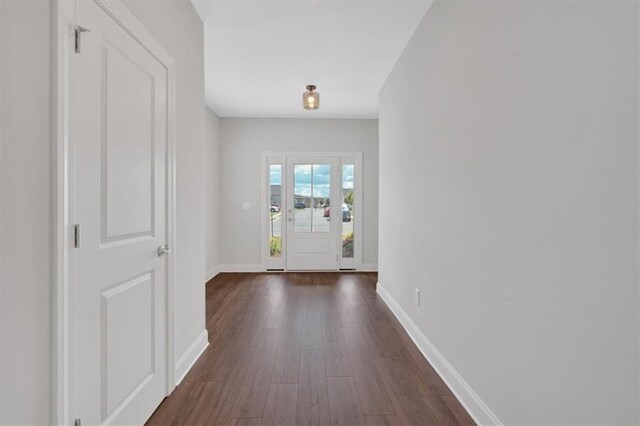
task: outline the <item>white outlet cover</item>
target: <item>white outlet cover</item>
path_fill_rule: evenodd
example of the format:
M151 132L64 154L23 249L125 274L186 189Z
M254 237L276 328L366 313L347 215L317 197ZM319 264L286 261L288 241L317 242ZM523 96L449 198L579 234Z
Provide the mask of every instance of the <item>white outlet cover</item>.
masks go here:
M242 209L245 210L250 210L250 203L248 202L243 202L242 205Z

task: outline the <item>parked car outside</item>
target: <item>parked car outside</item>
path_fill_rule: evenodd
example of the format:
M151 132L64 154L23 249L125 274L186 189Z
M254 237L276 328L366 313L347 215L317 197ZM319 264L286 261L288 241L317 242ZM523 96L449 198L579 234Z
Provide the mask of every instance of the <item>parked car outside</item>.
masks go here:
M348 206L344 203L342 206L342 221L345 222L351 222L352 218L352 213ZM323 215L326 218L330 218L330 208L326 208Z
M303 202L299 202L295 203L294 207L297 209L304 209L306 208L306 204Z
M351 211L347 205L343 203L342 208L342 221L345 222L351 222L352 218L351 213Z
M273 212L280 212L280 206L276 204L272 204L270 209L272 213Z

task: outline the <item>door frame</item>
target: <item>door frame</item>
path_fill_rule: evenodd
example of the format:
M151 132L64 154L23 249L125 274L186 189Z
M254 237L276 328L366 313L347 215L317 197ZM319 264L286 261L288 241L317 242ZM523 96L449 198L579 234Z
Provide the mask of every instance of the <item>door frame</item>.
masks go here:
M354 221L354 234L361 236L354 241L354 257L350 268L345 268L341 265L342 259L342 236L340 231L337 240L338 266L337 270L362 270L363 248L362 240L363 230L363 175L363 152L329 152L307 151L262 151L261 156L261 205L260 209L261 219L261 240L260 244L261 256L261 270L266 271L268 266L269 254L268 238L270 203L268 196L269 172L268 162L270 158L279 159L282 165L283 188L286 184L287 162L288 157L332 157L336 158L339 171L339 179L342 175L343 158L354 159L355 171L354 180L355 178L354 192L355 198L353 207L355 212ZM286 232L287 220L282 221L283 256L286 256ZM286 197L282 197L281 211L287 211ZM286 259L285 257L283 269L286 273ZM337 182L340 187L343 182Z
M71 91L73 79L73 63L75 52L75 1L55 0L52 9L52 63L53 79L52 108L53 114L52 175L52 210L53 214L52 257L52 337L51 342L52 364L51 389L51 424L72 424L74 412L74 390L73 385L74 363L73 356L74 340L74 291L76 284L76 253L73 246L75 217L74 164L73 112L71 108ZM175 63L173 58L155 39L120 0L92 0L165 67L167 75L167 243L172 249L167 256L166 305L166 379L165 394L169 395L175 387L175 370L174 325L175 321L174 300L175 277L176 183L175 139L176 119L175 104Z

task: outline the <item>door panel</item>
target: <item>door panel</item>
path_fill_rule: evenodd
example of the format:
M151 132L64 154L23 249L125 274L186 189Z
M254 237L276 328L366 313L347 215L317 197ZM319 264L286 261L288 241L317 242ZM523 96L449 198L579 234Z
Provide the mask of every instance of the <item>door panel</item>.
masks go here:
M102 409L108 418L142 385L151 378L156 370L154 359L153 333L155 320L153 313L153 272L149 271L143 275L115 286L101 293L101 331L103 354L101 381L103 385L102 397Z
M78 24L91 30L82 35L82 51L74 56L72 105L75 158L75 215L80 227L80 247L77 251L74 368L75 416L81 418L83 424L143 424L165 396L167 355L166 340L167 325L166 306L167 256L158 257L157 248L167 242L167 70L154 56L93 1L78 1L76 7Z
M153 206L154 202L153 185L154 158L152 154L154 131L154 120L153 109L155 89L153 77L132 59L111 44L106 43L102 44L102 86L101 101L103 131L101 136L102 150L101 156L102 162L101 214L104 219L102 225L102 242L122 240L143 235L150 235L153 229ZM119 171L130 171L123 174Z
M319 254L330 254L331 252L330 241L327 239L307 239L303 237L301 238L294 238L292 244L292 249L295 253L300 255Z
M336 209L331 207L331 201L337 199L336 176L337 171L335 158L304 158L288 157L287 162L288 183L287 188L287 245L286 258L288 270L335 270L338 266L336 243L337 228Z

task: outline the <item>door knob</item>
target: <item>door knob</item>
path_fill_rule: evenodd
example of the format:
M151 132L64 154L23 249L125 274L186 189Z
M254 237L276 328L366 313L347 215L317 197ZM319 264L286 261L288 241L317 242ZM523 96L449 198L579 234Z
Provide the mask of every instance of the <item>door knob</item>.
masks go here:
M159 257L160 257L165 254L170 252L170 248L169 248L168 244L163 244L165 245L160 245L157 250L157 253Z

